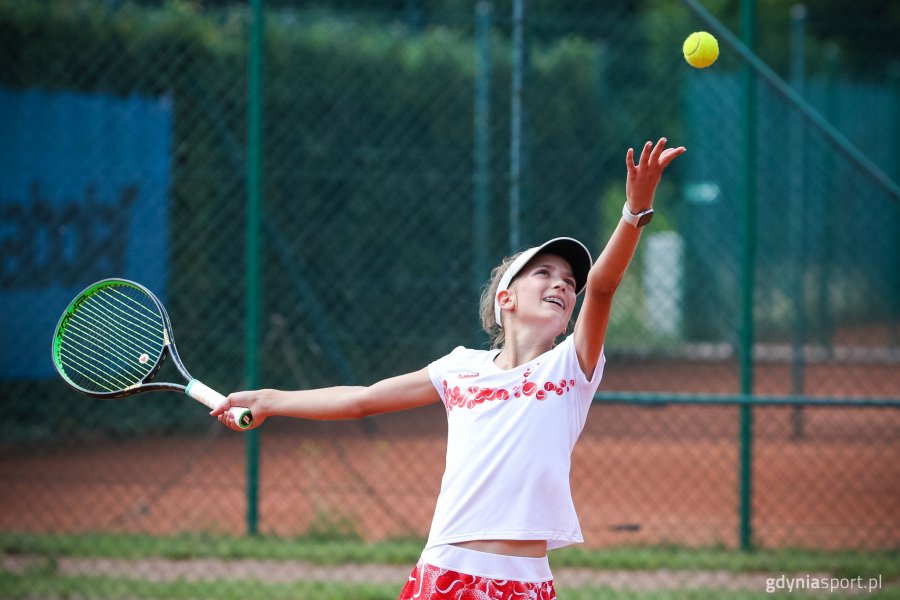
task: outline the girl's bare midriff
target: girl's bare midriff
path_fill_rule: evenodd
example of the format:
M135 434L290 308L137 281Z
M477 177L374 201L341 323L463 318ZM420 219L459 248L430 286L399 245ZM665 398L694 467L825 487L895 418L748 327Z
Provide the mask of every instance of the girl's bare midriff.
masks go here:
M477 551L495 554L524 557L539 558L546 556L547 552L547 542L543 540L472 540L474 541L458 542L451 545Z

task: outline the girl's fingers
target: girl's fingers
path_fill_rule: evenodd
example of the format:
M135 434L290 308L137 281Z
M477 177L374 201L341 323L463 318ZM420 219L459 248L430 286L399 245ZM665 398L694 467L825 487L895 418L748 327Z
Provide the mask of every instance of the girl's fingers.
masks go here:
M640 166L645 167L649 164L650 152L652 148L652 141L647 141L644 146L640 158Z
M635 174L638 169L644 171L652 165L659 166L662 170L675 158L686 150L685 147L670 148L666 148L667 138L663 137L658 140L655 146L651 141L646 142L641 151L638 164L634 163L634 148L629 148L626 154L626 163L629 173Z
M657 163L667 141L665 137L661 137L656 144L652 149L650 157L650 161L653 165Z
M628 177L637 177L638 165L634 164L634 148L629 148L627 153L625 155L625 165L628 169Z
M682 153L686 151L686 148L682 146L682 147L668 149L664 152L662 154L659 161L660 166L663 168L667 167L669 163Z

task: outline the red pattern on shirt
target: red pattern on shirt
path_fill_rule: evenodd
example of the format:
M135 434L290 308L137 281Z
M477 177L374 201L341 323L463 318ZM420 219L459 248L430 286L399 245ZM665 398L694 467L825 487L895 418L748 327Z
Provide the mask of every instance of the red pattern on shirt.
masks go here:
M540 384L527 380L531 373L531 368L524 372L522 383L511 389L474 386L463 387L456 385L451 387L446 378L442 382L443 391L446 402L446 409L449 413L455 408L464 408L471 409L485 402L496 401L505 401L512 398L529 397L534 396L537 400L542 401L546 399L549 393L555 393L560 397L575 388L575 379L562 379L558 382L548 381Z

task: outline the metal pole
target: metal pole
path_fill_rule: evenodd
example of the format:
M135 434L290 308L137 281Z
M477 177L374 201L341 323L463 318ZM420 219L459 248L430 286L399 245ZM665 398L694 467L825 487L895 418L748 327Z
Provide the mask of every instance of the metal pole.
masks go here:
M753 360L754 332L753 311L756 239L756 186L757 164L757 95L756 76L751 64L745 64L742 70L743 112L744 182L742 204L742 219L741 296L742 306L740 340L740 394L753 396ZM752 406L747 404L740 407L740 424L739 531L740 549L747 550L752 547L752 466L753 418ZM755 0L741 0L741 35L743 43L752 50L755 43Z
M830 354L832 350L832 344L834 324L831 312L832 269L834 260L834 240L836 235L838 214L835 209L840 199L835 198L838 187L835 183L835 160L833 154L826 148L821 170L824 174L822 205L821 214L823 219L821 229L821 271L818 296L820 341ZM825 71L825 117L832 123L838 123L839 109L837 99L839 50L836 44L830 43L824 47Z
M894 346L900 345L900 243L896 234L891 243L892 251L888 254L893 257L893 262L888 264L888 272L893 274L887 289L893 290L889 298L890 344ZM892 113L890 122L893 123L893 134L900 134L900 61L894 60L887 67L887 77L890 88ZM900 177L900 152L895 151L893 163L890 167L895 181ZM890 139L896 140L898 135L891 135ZM898 211L894 211L895 216Z
M262 183L262 63L264 27L263 0L251 0L252 15L250 35L248 85L248 132L246 177L247 181L246 250L246 295L244 383L250 390L259 386L258 362L261 276L260 241ZM246 434L247 483L246 488L247 504L246 521L248 535L256 535L258 529L259 430L252 430Z
M685 405L706 406L731 406L742 405L765 406L794 406L798 405L834 408L881 408L900 409L900 397L868 397L864 398L841 396L814 397L804 396L762 396L757 394L751 395L702 394L683 392L661 393L631 392L597 392L592 399L595 404L621 404L647 406L681 406Z
M524 0L514 0L512 24L513 30L513 49L511 83L510 181L509 218L509 253L517 252L521 244L521 196L523 112L525 44L524 39Z
M490 191L491 183L490 160L490 86L491 70L490 35L493 6L491 0L479 0L475 6L476 26L474 122L475 160L474 187L473 276L475 293L478 298L481 287L489 274L488 248L490 236Z
M807 214L805 196L805 141L803 116L794 110L791 117L790 163L790 208L788 214L790 227L788 233L793 280L792 293L793 316L791 341L792 351L791 377L792 383L791 393L796 396L802 395L805 387L805 373L804 350L807 326L804 296L804 279L806 268L806 232L805 219ZM805 5L797 4L791 8L791 47L790 76L792 86L799 96L805 96L805 32L807 13ZM792 414L794 440L804 437L804 420L802 407L796 406Z

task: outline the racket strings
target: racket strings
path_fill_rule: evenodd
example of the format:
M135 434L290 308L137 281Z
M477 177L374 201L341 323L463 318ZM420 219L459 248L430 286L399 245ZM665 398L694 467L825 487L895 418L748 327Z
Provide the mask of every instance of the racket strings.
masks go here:
M153 365L146 366L142 369L136 366L134 360L129 361L127 356L122 352L110 353L108 348L100 348L90 340L80 340L72 339L73 343L64 348L70 351L65 360L70 374L77 374L82 378L94 384L99 390L110 391L125 388L140 380Z
M97 296L97 302L83 307L80 314L98 329L103 330L104 336L114 335L117 337L102 337L90 339L90 341L100 340L104 346L114 351L129 350L135 347L142 346L147 346L151 348L163 345L163 337L160 333L160 323L154 323L152 328L146 326L145 320L116 320L117 313L126 314L137 319L142 319L146 316L155 317L155 311L147 314L136 314L133 308L123 304L116 299L111 299L120 302L118 306L110 304L109 299ZM130 358L128 354L119 353L121 357ZM141 327L136 329L135 324Z
M115 346L106 342L105 338L84 336L80 331L72 331L68 340L70 345L64 345L62 349L71 351L64 363L73 369L77 369L81 375L102 389L108 391L121 389L139 381L152 369L154 363L140 363L140 355L137 362L143 369L134 364L134 352L127 352L124 346ZM114 378L115 373L122 374L122 378Z
M110 318L106 315L85 310L76 329L72 331L71 344L63 347L71 352L68 356L70 366L74 369L85 379L102 390L109 391L126 388L139 382L152 370L162 346L162 336L156 344L149 340L138 340L128 333L130 327L121 327L122 323ZM147 350L154 353L154 361L150 362Z
M149 307L136 303L126 295L109 289L110 294L96 296L93 303L84 303L79 314L84 327L75 329L76 339L80 341L82 359L101 359L100 364L113 366L115 371L134 370L142 376L149 372L153 366L149 361L149 353L140 350L149 350L155 354L160 351L164 342L161 332L162 324L154 307ZM120 298L111 297L116 293ZM144 362L140 360L144 356Z
M106 358L116 358L126 363L133 356L130 350L131 348L124 345L109 341L111 338L97 336L95 335L87 335L82 331L78 329L71 331L69 340L73 342L73 348L80 350L79 355L85 359L96 358L98 350L103 353ZM95 322L92 324L101 326L105 324L102 322ZM116 325L113 323L106 323L106 325Z
M60 358L67 373L77 385L98 391L114 391L126 389L140 382L152 371L165 344L163 320L155 303L140 290L119 286L109 286L96 291L79 304L70 316L60 348Z

